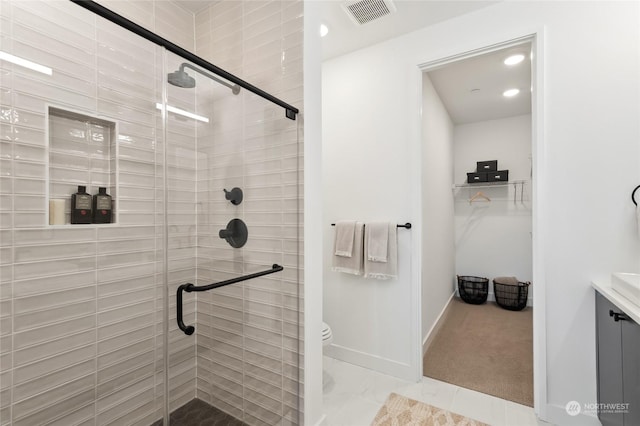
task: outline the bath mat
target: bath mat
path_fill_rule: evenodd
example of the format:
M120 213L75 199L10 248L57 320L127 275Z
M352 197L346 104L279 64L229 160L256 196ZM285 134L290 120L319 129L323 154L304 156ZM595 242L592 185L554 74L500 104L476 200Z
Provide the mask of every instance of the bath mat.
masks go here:
M408 398L394 393L391 393L377 414L371 425L372 426L488 426L486 424L452 412L417 401Z

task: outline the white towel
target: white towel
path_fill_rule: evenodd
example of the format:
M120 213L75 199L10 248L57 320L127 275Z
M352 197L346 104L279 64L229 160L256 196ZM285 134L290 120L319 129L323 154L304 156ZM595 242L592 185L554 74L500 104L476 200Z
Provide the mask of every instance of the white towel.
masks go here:
M363 267L363 223L359 222L356 222L354 228L354 236L353 240L352 253L351 257L333 255L333 263L332 270L334 271L347 273L357 275L362 275ZM335 252L335 245L334 247L334 254Z
M640 205L639 205L637 206L636 207L636 216L637 226L638 236L640 239Z
M352 257L354 241L354 235L356 223L355 221L338 221L335 226L334 256Z
M367 260L375 262L387 262L388 256L389 222L373 222L366 224L367 231L369 236L367 244Z
M368 260L368 254L365 252L364 273L365 278L374 278L384 280L395 278L397 278L397 267L398 261L397 254L398 250L397 237L397 226L393 223L388 223L388 233L387 262L376 262ZM365 240L364 244L365 250L366 252L368 248L369 234L370 234L368 224L365 228Z

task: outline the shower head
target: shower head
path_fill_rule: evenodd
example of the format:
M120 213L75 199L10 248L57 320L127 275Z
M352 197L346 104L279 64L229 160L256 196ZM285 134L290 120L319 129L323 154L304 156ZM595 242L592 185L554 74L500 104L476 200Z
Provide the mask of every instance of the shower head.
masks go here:
M188 63L182 63L177 71L168 74L168 78L167 79L169 83L175 86L183 88L193 88L197 85L195 79L187 74L184 70L185 68L189 68L231 89L233 94L237 95L240 92L241 88L238 84L233 85Z
M185 88L194 88L196 84L195 79L187 74L182 68L172 73L168 73L168 82L173 85L178 87Z

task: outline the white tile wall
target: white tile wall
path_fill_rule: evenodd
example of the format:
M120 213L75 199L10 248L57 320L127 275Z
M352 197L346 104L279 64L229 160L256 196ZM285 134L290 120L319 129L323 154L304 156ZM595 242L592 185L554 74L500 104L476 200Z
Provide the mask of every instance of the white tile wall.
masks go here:
M204 206L198 214L198 282L203 283L261 270L273 263L285 265L284 272L248 281L233 288L224 288L198 297L197 340L198 371L197 396L230 413L251 425L278 424L301 424L301 358L302 334L299 326L302 298L301 259L297 252L302 233L302 221L297 213L301 202L301 142L298 138L298 121L286 120L283 109L243 90L237 97L225 89L211 83L216 102L198 102L198 107L213 119L210 127L198 125L198 195ZM208 60L294 105L302 105L302 25L302 1L268 1L263 2L218 2L196 16L196 53ZM250 236L246 247L229 252L227 244L216 236L218 231L233 217L240 217L248 224ZM237 207L224 200L223 189L230 189L235 186L242 187L245 200Z
M0 61L0 339L0 423L4 425L64 424L150 424L162 415L163 372L162 351L162 202L162 144L162 120L154 105L161 97L162 50L68 2L2 1L1 49L55 69L51 77ZM119 219L118 225L49 227L46 223L46 195L68 198L80 183L93 190L100 186L110 186L110 194L118 199ZM116 6L148 20L151 29L168 15L174 17L163 30L165 36L174 31L184 46L193 49L193 17L171 2L112 2ZM180 225L170 229L171 284L195 279L195 232ZM169 162L181 166L170 169L170 177L195 180L195 126L181 121L171 131L182 143L169 154ZM105 144L110 137L100 126L53 116L48 127L47 113L49 105L116 123L118 152L120 191L116 194L113 144ZM172 376L192 377L190 386L175 398L195 395L195 344L177 345L171 351ZM195 223L195 214L184 220L183 203L168 207L171 217L180 218L170 223ZM190 174L181 169L185 157L194 165ZM174 334L172 340L180 343L186 339Z
M162 52L148 43L68 2L0 1L0 48L55 69L50 77L0 61L0 423L5 425L61 424L150 424L162 415L164 377L163 360L163 124L155 105L162 93ZM302 233L299 197L301 185L299 123L285 119L283 110L244 91L237 97L197 74L198 90L186 90L168 86L170 104L209 116L208 126L169 113L167 162L169 234L169 384L172 411L197 395L250 424L300 424L300 357L301 255L297 250ZM172 2L155 0L126 2L103 0L102 4L169 39L249 81L295 105L302 105L302 1L246 2L219 2L195 17ZM46 190L56 196L72 193L80 182L95 186L109 183L118 207L118 225L50 227L46 225ZM47 129L49 104L117 123L118 171L114 177L113 155L103 157L74 148L73 138L60 138L81 129L87 135L92 126ZM274 263L284 264L286 271L212 293L185 295L185 323L197 325L197 336L186 336L175 327L175 289L186 281L202 284L264 269ZM216 235L231 217L242 217L250 227L250 241L244 249L234 251ZM245 192L245 203L236 209L224 200L222 189L240 185ZM175 70L183 60L168 54L168 69ZM96 164L105 172L87 177ZM49 150L50 135L56 145Z

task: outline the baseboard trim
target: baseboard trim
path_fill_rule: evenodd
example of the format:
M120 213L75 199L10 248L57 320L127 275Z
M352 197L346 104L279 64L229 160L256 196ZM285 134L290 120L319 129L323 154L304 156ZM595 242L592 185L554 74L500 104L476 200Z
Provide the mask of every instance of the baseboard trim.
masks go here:
M529 291L527 301L527 307L533 307L533 300L532 293L533 292ZM494 293L490 291L488 294L487 301L490 302L495 302L495 297ZM454 294L454 295L459 298L460 297L457 288Z
M335 344L332 344L324 349L324 354L330 357L346 362L376 371L381 373L390 375L404 380L413 381L416 379L411 365L356 350Z
M442 310L438 316L435 322L424 338L422 346L422 356L423 358L432 342L435 337L440 329L447 319L450 312L450 307L452 299L456 296L456 292L454 291L449 298L447 302Z

